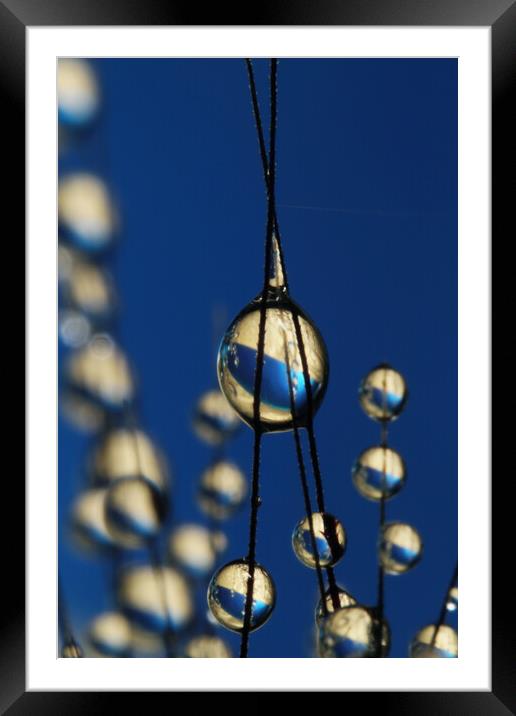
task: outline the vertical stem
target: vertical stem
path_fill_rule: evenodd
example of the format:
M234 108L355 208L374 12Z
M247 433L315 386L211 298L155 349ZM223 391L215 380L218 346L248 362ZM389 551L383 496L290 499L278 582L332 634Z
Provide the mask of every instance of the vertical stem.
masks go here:
M253 112L256 126L263 173L267 192L269 192L269 161L267 157L263 128L259 106L253 67L250 59L245 59L251 93ZM273 212L274 229L277 241L278 249L285 288L288 294L288 281L278 221L275 206Z
M266 308L272 248L272 239L275 210L275 155L276 133L277 95L277 59L270 59L270 102L271 106L270 127L270 139L267 187L268 191L267 221L265 251L264 280L260 306L260 313L253 399L253 417L254 441L251 500L251 512L249 534L249 546L247 558L249 573L244 613L244 618L241 638L240 657L246 659L248 652L249 633L251 628L252 608L253 600L258 509L260 505L259 488L260 455L262 431L260 423L260 407L265 343L266 321Z

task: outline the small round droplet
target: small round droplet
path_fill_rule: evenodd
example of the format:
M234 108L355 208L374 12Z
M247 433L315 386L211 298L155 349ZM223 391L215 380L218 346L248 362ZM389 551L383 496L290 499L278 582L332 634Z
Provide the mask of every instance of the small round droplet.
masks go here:
M195 524L186 524L178 527L173 531L169 539L169 553L171 560L184 570L188 574L195 578L203 578L212 572L218 555L217 542L212 532L203 526Z
M451 588L448 594L447 602L446 607L449 612L455 612L458 608L458 587L456 586Z
M58 117L61 124L75 130L82 130L89 126L97 114L99 105L99 88L94 72L90 63L84 60L75 58L63 58L58 61L57 74Z
M185 648L185 657L190 658L231 658L232 654L230 648L220 637L213 635L203 635L192 638L187 644Z
M266 302L265 321L265 338L260 407L260 429L270 432L292 430L291 393L292 387L297 424L303 425L307 417L307 394L303 371L293 365L302 366L292 314L297 313L305 350L313 402L312 406L315 414L322 401L328 382L328 356L324 342L318 330L308 317L282 292L271 290ZM254 422L253 399L259 332L261 296L248 305L235 319L226 332L220 347L218 357L218 373L221 390L242 420L252 427Z
M232 437L241 424L237 414L233 409L224 395L218 390L212 390L204 394L200 399L196 408L193 421L193 425L196 435L207 444L216 446L222 444Z
M106 334L95 334L86 346L72 354L66 367L66 390L67 396L72 398L76 406L81 404L90 407L110 411L119 411L132 400L135 390L133 378L128 362L124 354L116 345L110 336Z
M423 546L421 538L417 530L410 525L400 522L391 522L384 526L380 540L379 549L379 556L381 565L386 573L395 575L405 573L415 566L421 560Z
M355 486L360 494L367 499L378 501L382 498L382 492L385 499L389 499L398 493L404 485L406 477L406 471L404 462L401 456L391 448L383 446L377 446L364 450L352 467L352 478Z
M346 536L344 528L340 521L329 513L312 513L312 519L319 562L321 567L334 566L343 556L346 548ZM316 569L316 559L312 543L309 521L306 516L295 527L292 538L292 543L295 554L304 565Z
M166 516L167 504L164 493L156 489L153 484L140 477L128 477L114 481L108 489L106 504L106 524L115 542L121 547L129 549L136 549L143 546L155 537L159 531Z
M331 590L326 590L324 601L326 605L327 614L325 613L322 600L320 598L317 605L315 615L317 625L320 626L325 617L329 614L335 611ZM337 586L337 595L340 609L341 608L358 604L357 603L356 599L345 590Z
M59 330L59 336L64 346L74 349L81 348L87 343L91 336L92 325L86 316L79 312L74 310L60 310L58 318Z
M405 381L402 375L388 365L384 364L372 370L362 381L359 392L360 403L365 413L371 418L381 421L391 421L398 417L405 405L407 398L407 389Z
M122 575L119 587L119 600L123 612L132 623L141 630L154 633L163 633L167 630L179 630L184 628L190 621L193 615L193 602L191 592L187 580L176 570L170 567L152 567L147 565L128 568Z
M91 476L94 483L100 485L108 485L116 479L133 477L141 477L153 484L155 488L162 491L166 490L169 480L168 469L163 454L147 434L138 429L116 428L105 432L99 445L94 452L91 458Z
M60 247L59 259L60 263L60 278L59 283L60 305L83 315L95 324L97 328L108 321L113 315L115 304L114 291L111 280L105 270L85 258L77 252L65 247Z
M425 627L417 633L410 646L409 654L411 658L458 658L458 639L457 632L452 627L443 624L442 626L430 625Z
M59 183L58 196L58 212L60 237L78 249L89 254L97 254L105 250L113 243L116 227L115 212L106 186L99 178L91 174L83 173L66 175Z
M237 560L227 564L217 571L212 578L208 590L208 605L215 619L223 626L235 632L240 632L244 624L245 607L249 578L249 566L245 560ZM251 613L250 630L254 631L263 625L270 617L275 605L275 588L271 576L262 566L255 564L253 595Z
M95 651L97 656L116 658L129 657L131 649L131 628L127 619L121 614L117 612L107 612L96 617L90 626L88 633L88 639Z
M378 620L374 617L373 610L357 605L350 605L332 613L322 622L319 646L320 656L324 658L371 658L377 656L378 646ZM384 620L381 639L382 639L381 648L383 657L387 654L390 642L389 628Z
M217 520L225 520L232 516L243 503L247 493L247 482L241 470L234 464L226 460L220 460L205 470L201 477L199 491L199 505L205 514Z

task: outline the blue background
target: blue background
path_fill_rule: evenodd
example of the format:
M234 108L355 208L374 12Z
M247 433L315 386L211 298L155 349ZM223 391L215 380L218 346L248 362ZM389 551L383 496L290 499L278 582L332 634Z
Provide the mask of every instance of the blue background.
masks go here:
M407 575L386 578L386 614L393 631L391 657L406 657L409 640L419 628L435 619L457 555L457 62L452 59L280 60L277 183L278 210L292 294L319 327L327 343L331 362L330 387L315 422L328 509L342 520L348 533L348 551L336 569L337 581L363 603L375 603L378 506L361 498L351 483L350 468L358 453L379 440L379 427L362 413L357 400L358 383L369 369L386 360L405 375L411 393L405 412L390 430L390 444L404 455L409 472L405 489L387 505L387 518L408 521L419 529L425 545L423 562ZM111 265L121 298L119 337L139 374L143 425L164 449L174 470L173 517L178 522L202 520L194 500L199 476L212 454L190 431L191 412L199 395L216 384L212 313L217 306L225 308L227 323L261 289L266 210L264 188L244 64L242 60L120 60L94 61L104 92L104 114L95 134L62 160L62 170L80 167L106 173L119 204L123 231ZM250 657L309 657L314 610L317 597L315 573L300 564L291 550L291 531L304 512L291 433L264 437L257 559L273 574L278 594L276 610L267 625L251 636ZM113 604L105 586L110 566L79 555L66 540L70 505L85 480L83 466L90 442L59 419L59 485L60 569L73 620L80 634L93 615ZM226 526L230 542L224 560L246 554L248 506ZM250 475L253 433L244 425L230 448L230 456ZM256 61L258 85L266 118L267 63ZM239 638L224 631L237 654Z

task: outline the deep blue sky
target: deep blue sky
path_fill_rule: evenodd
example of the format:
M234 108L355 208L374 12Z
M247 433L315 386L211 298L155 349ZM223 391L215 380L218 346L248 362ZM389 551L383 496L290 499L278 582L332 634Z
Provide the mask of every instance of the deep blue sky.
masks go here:
M374 365L385 360L404 373L411 393L405 412L390 430L390 443L406 458L409 474L405 489L388 504L387 518L408 521L420 530L425 547L423 562L407 575L386 578L386 612L393 634L391 656L406 657L408 643L416 630L436 618L457 554L457 65L454 59L295 60L279 61L277 199L292 296L315 321L327 342L331 363L330 387L315 422L328 509L342 520L348 533L348 551L336 569L338 581L362 602L375 602L377 506L360 497L351 483L350 468L357 454L378 441L379 427L362 413L356 396L360 379ZM190 414L198 396L216 383L215 362L212 345L213 306L224 305L229 321L261 289L265 222L265 196L245 70L242 60L117 60L96 61L106 100L105 122L99 129L109 150L109 176L119 200L123 232L112 266L121 298L120 337L139 374L143 423L164 449L175 471L174 512L180 522L201 519L195 503L197 480L211 453L190 432ZM251 637L250 656L308 656L316 586L315 573L302 566L291 551L291 531L304 512L291 433L264 438L258 559L273 574L279 595L275 612L268 624ZM109 570L61 544L60 562L73 617L79 627L111 602L101 589ZM80 487L87 440L59 421L59 498L61 528L65 526L72 497ZM228 524L228 561L246 553L248 508ZM245 425L231 447L231 456L250 474L252 433ZM90 144L67 164L98 170L100 154ZM267 91L267 65L260 60L255 64L262 98ZM237 652L238 637L225 633Z

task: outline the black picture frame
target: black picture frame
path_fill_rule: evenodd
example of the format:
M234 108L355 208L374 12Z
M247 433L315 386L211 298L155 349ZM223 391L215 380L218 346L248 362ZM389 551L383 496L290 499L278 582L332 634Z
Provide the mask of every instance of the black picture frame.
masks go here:
M508 110L515 94L516 60L516 3L512 0L412 0L408 2L389 0L284 0L280 3L266 0L240 11L218 4L200 8L196 3L169 0L0 0L0 77L6 126L2 139L16 150L8 167L9 186L4 211L18 217L16 225L21 233L20 217L25 216L25 34L26 26L123 25L321 25L490 26L492 31L492 231L498 242L503 243L502 234L514 233L513 224L514 186L505 178L514 173L514 115ZM344 706L353 698L369 698L368 705L398 714L455 714L492 716L516 713L516 640L510 587L513 535L511 521L493 517L502 514L506 486L494 481L492 532L493 539L492 642L492 692L376 692L343 694ZM24 486L21 480L11 480L9 498L10 520L3 520L5 571L0 648L0 712L15 716L23 714L92 714L120 708L121 693L93 692L25 692L25 657ZM133 708L142 695L131 693ZM152 694L169 699L171 694Z

